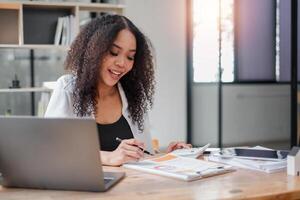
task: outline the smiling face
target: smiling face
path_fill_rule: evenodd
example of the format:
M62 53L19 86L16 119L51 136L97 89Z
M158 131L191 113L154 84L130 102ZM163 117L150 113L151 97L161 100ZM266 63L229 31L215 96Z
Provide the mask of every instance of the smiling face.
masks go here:
M104 57L102 62L100 66L100 84L111 87L117 84L121 77L128 73L132 69L134 62L134 58L136 51L136 39L134 35L127 29L122 29L118 34L109 51L105 57Z

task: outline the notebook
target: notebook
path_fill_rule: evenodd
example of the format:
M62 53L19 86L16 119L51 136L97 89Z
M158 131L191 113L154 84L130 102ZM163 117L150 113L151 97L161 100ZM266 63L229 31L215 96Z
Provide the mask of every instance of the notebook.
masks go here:
M149 173L160 175L177 179L185 181L192 181L207 177L226 173L234 171L233 167L228 165L219 164L202 160L186 157L179 156L171 153L165 155L153 158L147 159L137 162L132 162L124 164L123 167L138 170Z

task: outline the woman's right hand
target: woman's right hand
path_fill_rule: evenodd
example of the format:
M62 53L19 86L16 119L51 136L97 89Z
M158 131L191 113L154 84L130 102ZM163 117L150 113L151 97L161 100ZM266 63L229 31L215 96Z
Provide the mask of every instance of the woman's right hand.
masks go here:
M144 149L145 147L144 143L139 141L135 139L128 139L126 140L122 140L118 147L114 151L110 152L106 151L101 151L101 156L102 164L104 165L115 166L119 166L127 162L132 161L137 161L145 156L143 152L140 148Z

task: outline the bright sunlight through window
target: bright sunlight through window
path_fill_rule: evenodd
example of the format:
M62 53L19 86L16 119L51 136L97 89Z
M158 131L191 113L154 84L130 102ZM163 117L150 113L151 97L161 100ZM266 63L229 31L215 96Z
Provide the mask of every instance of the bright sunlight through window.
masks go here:
M233 4L234 0L193 0L193 14L194 12L193 21L194 34L193 43L193 55L194 77L194 82L214 82L218 81L219 55L219 47L221 47L221 55L222 81L225 82L232 82L234 79L234 54L233 43L234 39L233 22ZM221 20L219 17L219 4L221 1ZM219 28L219 21L221 24L221 30ZM221 39L221 46L218 42ZM221 38L220 38L219 33L221 31Z

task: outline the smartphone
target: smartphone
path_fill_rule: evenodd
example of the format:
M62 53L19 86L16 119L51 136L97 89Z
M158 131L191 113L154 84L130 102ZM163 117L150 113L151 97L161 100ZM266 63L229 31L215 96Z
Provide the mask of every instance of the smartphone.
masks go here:
M257 149L239 148L234 148L234 152L235 156L241 157L256 158L273 159L285 159L287 156L289 152L290 151L274 150Z

